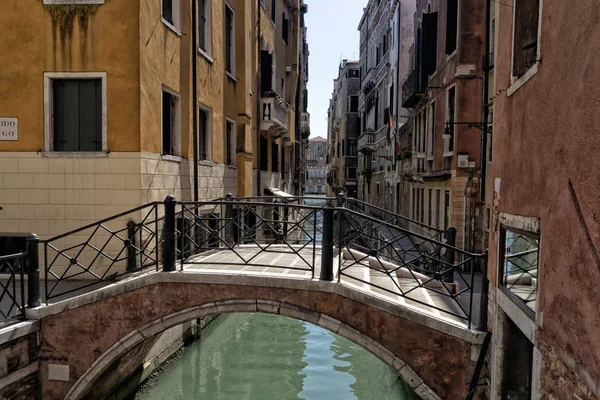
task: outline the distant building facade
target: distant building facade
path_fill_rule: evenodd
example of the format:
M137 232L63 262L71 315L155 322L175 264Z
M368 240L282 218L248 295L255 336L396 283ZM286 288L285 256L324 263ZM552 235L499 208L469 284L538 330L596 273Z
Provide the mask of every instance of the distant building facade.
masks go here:
M360 127L360 120L358 110L360 83L359 62L344 60L340 63L338 78L334 80L334 88L328 112L328 134L329 150L327 183L329 187L328 193L332 195L343 192L350 197L357 197L357 181L358 159L357 143Z
M327 174L327 162L328 144L327 139L320 137L309 139L307 151L307 165L305 193L308 194L327 194L327 184L326 180Z
M409 111L401 105L401 83L409 70L409 53L413 40L413 23L415 7L414 0L397 1L387 0L369 0L358 27L360 34L360 56L361 88L359 96L359 113L361 121L361 128L358 141L359 159L358 198L391 211L401 212L401 202L406 202L400 195L399 177L397 173L398 132L408 119Z

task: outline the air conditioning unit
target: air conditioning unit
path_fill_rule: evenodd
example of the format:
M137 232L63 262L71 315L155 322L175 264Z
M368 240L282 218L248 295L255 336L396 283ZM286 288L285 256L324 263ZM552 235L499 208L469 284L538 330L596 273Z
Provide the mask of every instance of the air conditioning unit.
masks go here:
M459 154L458 157L458 168L469 168L469 155L467 154Z

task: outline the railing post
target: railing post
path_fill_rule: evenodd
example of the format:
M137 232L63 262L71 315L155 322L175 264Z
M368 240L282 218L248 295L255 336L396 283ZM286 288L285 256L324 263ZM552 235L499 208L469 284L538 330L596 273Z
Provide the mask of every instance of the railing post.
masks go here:
M163 262L163 272L171 272L176 270L176 254L175 215L176 204L177 202L174 196L168 195L164 201L165 212L164 233Z
M487 332L488 328L487 324L488 320L488 304L489 282L487 274L487 266L488 257L487 251L482 259L481 267L482 273L482 283L480 300L479 319L477 327L477 330L484 332Z
M26 241L27 260L28 292L27 308L34 308L41 305L40 290L40 279L39 256L39 237L33 233Z
M131 220L127 222L127 232L128 238L126 243L127 247L127 260L126 271L132 271L137 269L136 261L135 240L135 235L136 231L135 229L136 225L134 221Z
M338 208L344 207L346 198L345 199L345 194L344 196L343 192L340 192L337 196L337 202L336 207L340 207Z
M333 256L334 234L334 208L328 203L323 209L323 232L321 258L321 269L320 280L333 281L334 278L333 273Z
M446 243L448 246L455 247L456 243L456 229L453 227L451 227L446 230L447 238ZM448 264L444 267L447 268L451 265L453 266L455 261L455 254L454 249L446 248L445 257L445 263ZM449 267L448 272L444 273L443 280L448 283L454 282L454 269Z
M225 198L226 203L225 210L225 220L226 225L225 234L225 242L230 245L233 245L235 242L235 225L234 216L233 197L231 193L228 193Z

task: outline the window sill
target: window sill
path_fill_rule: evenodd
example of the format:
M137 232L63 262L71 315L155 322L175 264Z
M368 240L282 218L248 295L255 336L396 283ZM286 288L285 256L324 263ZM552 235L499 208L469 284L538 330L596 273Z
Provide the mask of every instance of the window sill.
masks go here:
M173 32L179 37L183 36L182 35L181 31L176 27L168 21L163 17L161 15L161 19L163 23L167 28Z
M265 12L267 12L267 10L266 5L262 2L264 1L260 0L260 4Z
M160 160L163 161L177 162L180 163L184 160L183 157L179 156L169 155L161 155Z
M237 83L237 79L233 73L229 71L226 71L226 75L233 81Z
M198 163L198 165L203 166L208 166L212 167L216 166L216 163L210 160L199 160Z
M46 152L43 152L42 155L43 158L109 158L109 153L105 151L93 152L75 152L50 151Z
M237 169L237 166L233 164L226 164L226 167L230 169Z
M450 54L446 54L446 62L447 62L453 57L456 55L458 50L456 49Z
M198 53L204 57L210 64L213 64L214 62L214 60L209 53L205 51L200 48L198 48Z
M447 151L449 152L444 152L443 156L446 157L453 157L454 155L454 151Z
M434 160L434 156L427 156L427 161L433 161Z
M540 62L538 61L523 75L519 78L515 80L512 84L507 90L507 97L512 96L515 92L532 78L536 75L539 70L539 66Z

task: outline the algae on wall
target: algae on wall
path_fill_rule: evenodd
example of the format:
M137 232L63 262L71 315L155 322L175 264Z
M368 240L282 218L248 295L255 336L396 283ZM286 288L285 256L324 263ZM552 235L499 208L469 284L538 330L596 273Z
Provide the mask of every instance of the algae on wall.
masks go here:
M94 15L100 6L99 4L85 5L68 5L55 4L51 5L44 5L44 8L50 15L52 23L52 29L54 56L54 63L56 67L57 31L60 35L60 39L64 64L67 55L69 64L71 63L71 47L74 25L77 18L81 32L81 57L83 63L87 50L87 37L89 21L90 17Z

